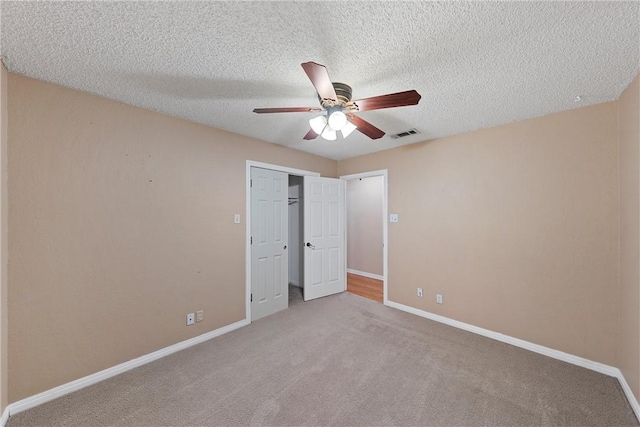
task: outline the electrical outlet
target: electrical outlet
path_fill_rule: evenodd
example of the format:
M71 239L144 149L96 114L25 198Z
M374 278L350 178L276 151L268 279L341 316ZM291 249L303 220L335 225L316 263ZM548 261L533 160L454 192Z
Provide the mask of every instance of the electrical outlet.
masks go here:
M187 326L193 325L195 322L195 317L194 313L188 313L186 317L186 322Z
M417 296L419 297L423 297L423 289L421 288L417 288Z
M196 311L196 322L202 322L203 320L204 314L203 310L198 310L200 311Z
M438 304L442 304L443 303L443 299L442 295L438 294L436 294L436 301Z

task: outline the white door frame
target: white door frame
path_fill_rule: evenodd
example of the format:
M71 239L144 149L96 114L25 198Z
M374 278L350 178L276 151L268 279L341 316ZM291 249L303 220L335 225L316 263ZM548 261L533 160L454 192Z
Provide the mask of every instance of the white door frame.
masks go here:
M383 215L382 217L383 227L383 304L387 306L388 300L388 247L388 223L387 219L388 215L388 172L387 168L382 170L379 170L341 176L339 178L347 181L355 179L380 176L383 176ZM345 232L345 267L347 260L347 248L348 242ZM348 208L345 202L345 212ZM346 286L346 276L345 278L345 288Z
M245 222L246 226L245 247L245 277L246 281L245 286L246 293L245 297L245 318L251 324L251 230L251 189L250 185L251 175L251 167L255 167L288 173L294 175L303 176L307 175L312 176L320 176L320 173L281 166L248 160L246 162L245 193L246 199Z

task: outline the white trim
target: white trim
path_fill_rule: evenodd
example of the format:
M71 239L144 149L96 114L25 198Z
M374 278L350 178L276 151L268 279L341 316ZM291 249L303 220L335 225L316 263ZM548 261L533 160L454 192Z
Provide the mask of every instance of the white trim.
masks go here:
M620 370L616 368L618 372L617 378L633 411L634 411L636 417L640 422L640 406L636 398L628 384L625 378Z
M348 238L348 207L347 186L348 182L341 177L339 179L343 180L343 208L342 212L343 236L343 254L344 276L343 275L344 292L347 292L348 288L348 246L349 245Z
M320 176L320 173L270 164L250 160L246 160L246 166L245 189L245 205L246 210L245 215L245 279L245 318L247 323L251 323L251 232L251 189L250 185L251 177L251 167L255 167L288 173L288 174L300 176Z
M5 427L7 422L8 422L9 416L9 407L5 408L0 419L0 427Z
M371 171L353 174L345 175L343 175L339 177L340 179L349 180L379 176L386 176L387 174L387 169L382 169L380 170Z
M557 350L496 332L489 330L439 315L391 301L387 301L384 305L444 324L467 331L502 342L540 354L610 376L617 378L638 420L640 421L640 407L637 400L626 381L622 373L618 368L570 354Z
M389 301L386 305L428 319L464 330L525 349L592 370L611 376L616 376L617 368L597 362L566 353L506 335L432 313L394 302Z
M5 427L10 415L16 414L109 378L176 352L232 331L249 324L249 320L245 319L137 358L35 395L18 401L7 406L0 417L0 427ZM388 300L384 305L406 312L509 344L556 359L579 366L617 378L638 420L640 421L640 406L621 371L617 368L522 340L478 327Z
M283 172L287 173L291 175L304 176L314 176L319 177L321 173L299 169L293 168L277 165L247 160L247 168L250 169L250 167L256 167L271 170Z
M161 358L176 352L195 345L224 334L249 324L250 323L245 319L164 348L98 372L21 400L11 404L4 411L10 416L42 404L67 394L78 390Z
M383 303L387 305L388 299L388 170L386 169L366 172L340 176L340 179L347 180L379 176L383 176L383 213L382 217L383 229L383 272L382 277L373 277L383 281ZM346 250L348 243L346 241L345 250L345 266L346 264ZM345 204L345 214L347 209ZM346 277L345 279L345 289L346 287Z
M347 269L347 273L349 273L369 278L374 279L380 280L384 280L384 277L381 275L370 273L352 269Z

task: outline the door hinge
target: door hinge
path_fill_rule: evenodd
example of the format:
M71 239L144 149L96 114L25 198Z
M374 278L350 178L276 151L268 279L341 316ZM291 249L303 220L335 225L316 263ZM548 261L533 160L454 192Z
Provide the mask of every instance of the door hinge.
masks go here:
M251 303L253 299L252 297L253 297L251 293L250 299Z
M250 179L250 187L252 187L252 179Z
M252 237L250 237L250 244L252 244Z

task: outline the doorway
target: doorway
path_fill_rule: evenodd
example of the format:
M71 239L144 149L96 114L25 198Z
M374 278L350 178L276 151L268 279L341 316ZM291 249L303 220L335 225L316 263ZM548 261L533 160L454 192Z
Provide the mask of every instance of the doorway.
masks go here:
M387 298L387 170L380 170L340 177L347 181L347 290L358 295L386 304Z
M287 308L289 304L289 285L298 280L305 301L346 291L346 249L345 180L320 177L318 173L251 161L246 162L246 319L250 322ZM289 255L291 242L290 231L298 258ZM297 215L298 225L290 223L289 214ZM290 206L299 205L299 211Z

